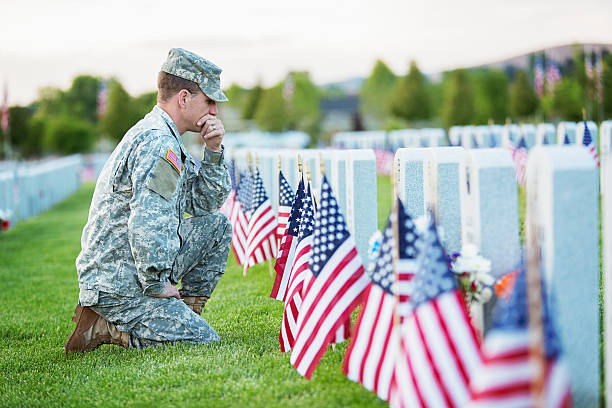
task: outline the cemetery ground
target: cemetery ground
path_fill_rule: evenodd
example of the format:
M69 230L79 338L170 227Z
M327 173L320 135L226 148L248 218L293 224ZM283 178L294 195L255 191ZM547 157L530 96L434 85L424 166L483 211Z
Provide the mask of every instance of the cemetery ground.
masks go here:
M156 349L128 350L107 344L92 352L65 356L63 346L74 327L71 317L77 301L78 291L74 261L80 249L80 235L86 220L94 185L89 184L60 204L39 216L23 222L0 236L0 379L0 406L274 406L289 405L305 407L350 406L387 406L372 393L345 378L340 369L347 343L328 351L310 381L303 379L289 363L289 355L280 352L278 340L282 303L268 297L273 282L266 263L250 269L246 279L231 255L226 272L202 314L223 339L214 345L175 344ZM379 182L379 227L384 226L391 203L390 179L380 177Z

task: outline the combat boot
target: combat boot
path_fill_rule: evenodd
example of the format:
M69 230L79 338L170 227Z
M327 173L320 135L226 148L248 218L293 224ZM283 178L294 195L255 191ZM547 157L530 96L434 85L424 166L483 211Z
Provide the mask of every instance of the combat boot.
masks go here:
M203 308L208 300L209 300L209 296L181 296L182 299L187 306L193 310L196 314L201 315Z
M128 348L129 333L119 331L116 326L105 319L90 308L77 305L72 320L77 324L75 330L70 336L65 345L65 353L81 352L93 350L103 344L115 344Z

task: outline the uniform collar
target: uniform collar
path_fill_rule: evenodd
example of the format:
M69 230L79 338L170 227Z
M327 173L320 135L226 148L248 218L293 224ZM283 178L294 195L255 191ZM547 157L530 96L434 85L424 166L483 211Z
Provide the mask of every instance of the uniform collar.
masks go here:
M182 151L184 155L188 156L187 151L183 144L181 137L177 128L174 122L167 112L166 112L156 104L151 112L157 115L167 124L176 140L177 140Z

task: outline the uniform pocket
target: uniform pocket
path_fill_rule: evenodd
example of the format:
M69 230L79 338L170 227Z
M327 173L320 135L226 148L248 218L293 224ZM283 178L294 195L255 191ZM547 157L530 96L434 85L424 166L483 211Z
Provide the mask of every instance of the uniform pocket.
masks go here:
M179 172L175 167L165 159L160 157L153 172L150 173L148 177L147 187L161 196L168 201L169 201L175 192L176 191L179 179Z

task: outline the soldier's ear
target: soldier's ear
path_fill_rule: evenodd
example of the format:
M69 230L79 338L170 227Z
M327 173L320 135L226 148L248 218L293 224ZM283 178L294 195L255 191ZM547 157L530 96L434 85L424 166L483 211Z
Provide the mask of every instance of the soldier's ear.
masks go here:
M189 91L185 89L181 89L178 93L178 101L179 107L183 109L186 107L187 101L190 97L191 95Z

